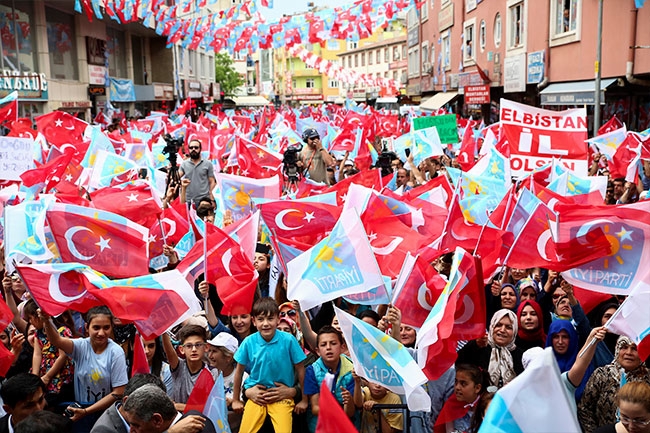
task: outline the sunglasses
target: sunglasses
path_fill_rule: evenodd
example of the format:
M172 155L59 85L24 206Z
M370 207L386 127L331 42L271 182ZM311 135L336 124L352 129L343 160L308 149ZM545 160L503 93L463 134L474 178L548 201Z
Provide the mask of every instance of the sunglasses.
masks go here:
M200 149L200 147L198 146L189 146L189 148L190 150L195 149Z
M279 313L279 316L283 318L284 317L288 316L295 317L297 313L296 314L296 310L292 309L285 312L284 311Z

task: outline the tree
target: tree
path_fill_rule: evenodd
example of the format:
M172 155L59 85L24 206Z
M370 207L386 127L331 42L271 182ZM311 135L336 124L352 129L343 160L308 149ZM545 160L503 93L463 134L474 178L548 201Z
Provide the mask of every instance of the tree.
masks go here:
M241 86L244 82L242 78L239 74L233 67L233 61L228 53L217 53L215 56L215 81L220 84L220 87L226 96L230 96L234 95L236 89Z

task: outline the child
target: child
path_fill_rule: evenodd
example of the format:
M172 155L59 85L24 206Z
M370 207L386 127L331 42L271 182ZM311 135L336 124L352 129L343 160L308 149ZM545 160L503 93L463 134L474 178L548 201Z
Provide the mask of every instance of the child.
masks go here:
M171 371L173 382L173 390L170 397L175 401L177 410L183 411L188 398L201 371L208 366L204 362L206 350L206 329L198 325L184 325L177 334L181 344L179 348L181 354L185 355L185 359L180 359L173 346L169 334L163 334L163 347L167 357ZM216 380L218 377L218 371L211 370L213 376Z
M467 364L460 364L455 366L456 372L456 376L454 388L454 393L446 402L437 420L434 428L434 432L447 433L455 432L462 433L470 431L470 427L475 408L486 389L487 375L475 365Z
M382 386L368 381L368 386L361 388L361 377L354 375L355 386L354 393L354 402L357 408L363 408L363 410L360 433L374 433L378 431L378 427L381 426L381 433L394 433L403 431L403 419L401 409L395 411L388 409L383 409L379 411L373 411L374 404L393 404L397 405L402 404L400 397Z
M343 407L348 417L353 418L356 412L352 398L354 392L353 363L343 355L344 345L342 333L331 326L323 326L317 334L317 353L319 357L317 361L307 367L305 375L305 383L304 394L309 396L311 407L311 413L308 412L308 422L310 432L315 432L319 410L320 387L327 373L334 373L334 381L331 390L338 401Z
M253 322L258 331L243 340L235 355L236 365L232 407L235 412L243 413L240 431L254 433L260 429L267 414L270 415L276 433L290 433L292 429L292 410L298 414L304 412L308 405L307 397L304 393L301 400L296 406L292 398L270 402L263 399L247 400L245 407L241 399L242 379L245 368L250 368L250 374L244 385L245 389L258 385L268 388L274 388L278 382L292 388L296 375L303 390L305 371L304 364L305 356L296 339L290 334L276 331L279 320L279 309L277 303L271 298L265 297L255 302L252 312Z

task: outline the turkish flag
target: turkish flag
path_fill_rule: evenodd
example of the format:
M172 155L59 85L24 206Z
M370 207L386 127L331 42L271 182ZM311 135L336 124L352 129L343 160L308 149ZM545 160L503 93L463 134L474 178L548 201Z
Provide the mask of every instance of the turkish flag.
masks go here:
M53 111L53 112L36 117L37 130L44 136L50 145L55 145L61 148L67 144L75 148L83 141L84 132L88 124L66 112L60 111Z
M314 202L292 201L281 200L263 203L258 206L261 212L261 216L273 235L291 239L311 245L315 244L324 238L333 228L341 213L341 208L337 206L323 203Z
M353 151L354 149L356 137L356 133L351 130L347 129L341 129L334 139L331 141L328 151Z
M457 340L470 340L480 338L485 334L486 324L486 304L484 286L484 279L482 271L481 261L479 257L474 256L474 266L475 272L468 274L469 280L467 284L460 293L454 317L454 324L450 338Z
M334 397L327 382L328 378L326 377L321 384L319 398L319 404L320 410L316 427L315 433L330 433L334 432L341 433L357 433L357 430L339 403Z
M477 148L476 139L475 141L473 129L468 127L464 133L463 138L458 156L458 161L460 166L463 171L469 171L476 163L475 159Z
M357 184L377 190L381 189L382 182L381 177L381 171L377 169L370 170L364 170L348 178L341 180L334 185L322 191L323 193L336 192L337 196L337 204L341 205L345 202L345 198L348 190L351 184Z
M37 168L23 172L20 176L24 186L29 187L39 184L44 184L46 192L62 180L62 177L73 157L74 153L75 152L69 151L61 155L44 164L38 164Z
M136 275L143 275L148 273L149 258L147 245L148 239L148 229L117 214L89 208L67 204L53 203L47 211L46 217L63 261L83 263L108 276L116 278L126 278Z
M153 222L149 229L150 243L149 245L151 257L156 257L162 254L162 249L165 241L169 246L175 246L189 230L189 224L187 218L182 215L173 207L169 207L162 210L162 213L157 221Z
M470 406L466 403L458 400L455 393L452 393L450 397L446 400L442 409L434 425L434 433L441 433L446 432L445 424L449 422L453 422L462 418L468 413ZM480 392L484 392L482 388Z
M258 275L253 266L251 258L246 257L240 245L222 230L211 224L205 224L207 235L201 242L197 242L176 267L189 281L196 279L198 275L207 269L206 281L216 285L218 294L223 303L222 313L227 315L248 314L251 310L258 279Z
M614 131L625 126L615 115L613 117L609 119L606 123L599 127L597 135L603 135L610 132Z
M14 100L6 104L0 108L0 124L9 121L9 122L18 120L18 100Z
M393 137L399 135L399 118L397 114L386 114L379 112L375 112L374 116L375 126L375 131L376 135L383 137Z
M162 212L158 198L153 191L150 185L143 182L135 185L131 184L121 187L106 187L95 191L90 194L93 205L95 208L118 214L132 221L145 227L151 227L153 223L157 221Z
M402 318L402 323L408 326L416 328L420 328L426 319L445 286L446 282L435 269L432 265L430 261L425 259L421 255L414 258L406 259L408 264L414 264L402 272L408 272L408 274L401 275L398 279L399 288L396 284L393 304L403 313Z
M186 403L184 413L193 410L203 413L207 400L214 385L214 379L209 369L204 368L198 376Z
M139 333L136 333L134 340L133 355L133 359L131 367L131 377L137 374L150 374L150 369L143 344L143 341Z

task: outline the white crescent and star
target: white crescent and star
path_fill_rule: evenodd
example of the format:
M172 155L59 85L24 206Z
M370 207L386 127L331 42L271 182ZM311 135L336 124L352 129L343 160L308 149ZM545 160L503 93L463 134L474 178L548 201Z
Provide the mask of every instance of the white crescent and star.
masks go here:
M547 256L546 251L546 247L548 243L552 236L551 232L548 228L540 235L537 241L536 248L537 246L538 253L543 259L547 261L551 261L551 259Z
M371 247L374 253L376 254L385 256L390 254L395 251L399 245L403 242L404 238L397 236L392 236L393 239L386 245L382 247L376 247L371 244Z
M87 231L93 233L92 231L86 227L78 226L74 226L65 231L64 237L66 240L68 249L73 256L81 260L87 261L93 259L96 255L86 256L81 254L78 250L72 238L77 233L81 231Z
M126 197L128 200L128 202L133 202L133 201L137 202L138 200L138 194L132 193L130 195Z
M422 283L417 292L417 299L420 306L424 309L428 311L431 311L433 307L434 306L430 305L426 298L426 296L428 292L428 288L426 284L427 283Z
M225 269L225 270L230 277L234 276L233 275L230 268L230 263L232 259L232 252L229 248L224 254L222 257L222 263Z
M464 312L459 318L454 321L455 324L462 324L466 322L473 316L475 309L474 304L470 296L465 295L463 303L464 307Z
M86 294L86 290L74 296L67 296L62 293L59 284L59 278L60 274L51 274L50 277L48 288L49 293L52 299L57 302L63 304L69 303L78 299L82 297Z
M297 230L305 226L304 225L294 226L287 226L284 221L284 216L292 212L299 213L301 212L299 210L292 208L288 208L290 209L285 209L281 211L276 215L275 220L276 225L281 229L286 231ZM314 217L312 212L309 220ZM306 218L306 213L305 216Z

